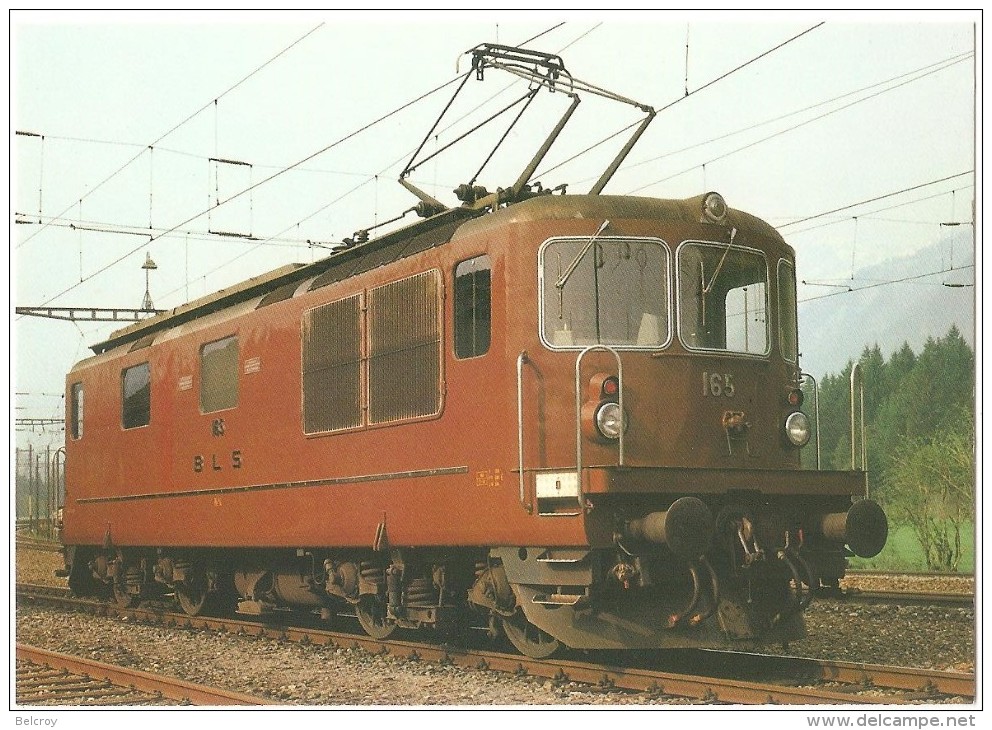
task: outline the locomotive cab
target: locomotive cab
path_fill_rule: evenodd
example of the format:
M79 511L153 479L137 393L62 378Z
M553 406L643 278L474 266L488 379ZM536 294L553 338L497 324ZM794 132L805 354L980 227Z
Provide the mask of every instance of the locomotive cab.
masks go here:
M553 235L537 245L536 343L521 335L518 359L518 442L521 505L541 520L582 520L588 547L560 555L542 545L522 550L497 550L523 614L534 626L568 645L610 648L648 644L689 646L731 640L787 641L803 636L801 612L821 585L834 586L843 573L847 544L863 555L876 553L885 542L885 517L873 502L851 503L864 495L865 473L802 471L799 450L810 441L810 423L804 412L798 359L794 253L768 224L729 208L717 193L682 201L638 201L598 197L577 200L588 235ZM640 624L644 634L632 642L609 627L626 621ZM561 221L554 201L542 201L534 219ZM823 526L834 519L846 522L844 534Z

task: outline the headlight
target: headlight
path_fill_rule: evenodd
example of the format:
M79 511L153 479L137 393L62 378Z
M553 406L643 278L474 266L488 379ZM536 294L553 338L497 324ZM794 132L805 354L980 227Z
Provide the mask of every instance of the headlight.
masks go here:
M595 423L600 434L606 438L614 440L619 439L622 427L625 431L626 428L619 404L614 402L609 402L601 404L595 415Z
M711 222L716 223L723 223L727 212L727 206L723 197L719 194L714 192L707 195L704 200L703 205L703 212L706 219Z
M811 434L809 421L806 415L801 412L794 412L788 416L785 422L785 430L787 438L794 446L801 447L805 446L809 441Z

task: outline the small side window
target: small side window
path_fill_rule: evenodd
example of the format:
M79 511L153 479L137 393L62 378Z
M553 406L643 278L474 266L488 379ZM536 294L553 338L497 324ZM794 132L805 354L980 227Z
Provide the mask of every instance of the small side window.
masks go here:
M454 344L456 357L460 359L483 355L489 350L491 338L491 263L488 255L482 255L457 264L455 269L454 286Z
M122 428L129 429L149 425L150 421L150 366L147 362L122 370Z
M83 437L83 424L84 392L82 383L75 383L71 386L70 397L70 412L69 417L71 438L78 440Z
M796 283L795 271L791 263L783 259L779 261L778 282L780 345L783 358L790 362L796 362L798 355L797 310Z
M238 341L236 336L230 336L219 340L205 344L201 349L201 357L200 406L203 414L236 407L238 403L238 390L239 356Z

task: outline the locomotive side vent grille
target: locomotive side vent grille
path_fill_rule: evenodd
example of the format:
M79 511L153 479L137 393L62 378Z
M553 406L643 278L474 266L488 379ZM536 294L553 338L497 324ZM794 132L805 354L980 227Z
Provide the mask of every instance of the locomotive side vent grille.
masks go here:
M441 393L440 274L436 271L428 271L369 291L369 424L378 424L436 414L440 411Z
M303 409L304 431L310 434L362 426L361 399L362 332L361 323L361 295L356 295L307 311L303 320Z

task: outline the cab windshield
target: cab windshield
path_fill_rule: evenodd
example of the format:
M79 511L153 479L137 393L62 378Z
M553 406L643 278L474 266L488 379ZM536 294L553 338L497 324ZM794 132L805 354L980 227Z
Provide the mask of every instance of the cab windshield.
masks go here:
M545 343L552 347L585 347L598 344L626 348L658 348L669 340L669 261L667 248L659 240L624 238L586 238L552 239L542 248L540 271L542 298L542 332Z
M769 350L767 305L768 293L768 270L764 255L758 251L728 244L701 242L686 242L678 251L679 330L682 341L690 349L714 350L747 354L767 354Z

